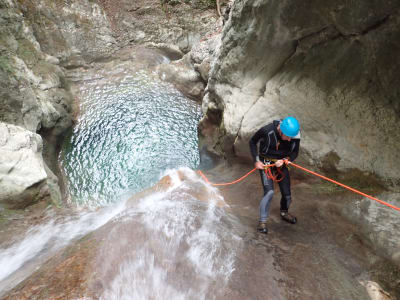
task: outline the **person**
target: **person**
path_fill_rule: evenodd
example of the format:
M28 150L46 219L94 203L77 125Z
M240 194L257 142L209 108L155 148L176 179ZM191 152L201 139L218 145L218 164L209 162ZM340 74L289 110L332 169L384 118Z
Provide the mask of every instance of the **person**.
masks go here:
M280 214L282 219L294 225L297 221L296 217L292 215L288 212L291 201L290 177L287 165L288 161L294 161L298 156L300 144L300 124L296 118L290 116L280 120L275 120L271 123L264 126L257 131L252 137L249 142L250 150L254 163L255 168L259 169L264 192L264 194L259 206L260 212L260 219L256 230L262 233L268 233L267 225L267 221L269 214L269 209L272 198L274 194L274 177L280 179L277 179L281 193L280 210ZM275 163L275 166L270 169L269 176L265 173L264 165Z

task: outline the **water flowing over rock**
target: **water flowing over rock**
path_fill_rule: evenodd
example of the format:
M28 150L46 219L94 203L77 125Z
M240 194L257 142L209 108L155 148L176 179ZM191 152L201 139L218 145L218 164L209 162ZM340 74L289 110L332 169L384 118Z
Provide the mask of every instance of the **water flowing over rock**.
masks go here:
M214 132L214 137L210 138L214 151L232 154L232 145L235 155L249 156L247 142L256 129L272 119L293 115L299 119L302 126L302 154L308 161L322 165L325 158L334 152L338 159L334 164L335 168L342 170L356 168L382 176L390 186L398 188L400 163L399 144L399 78L398 74L400 58L399 1L335 1L327 3L312 1L308 2L263 0L236 0L232 9L231 16L223 31L222 44L217 53L211 72L203 105L205 115L200 128Z
M154 101L163 91L158 85L150 88L158 93L143 92L134 104L124 97L136 67L175 84L184 94L200 101L205 114L200 129L212 151L228 156L249 157L247 142L256 129L272 119L294 114L302 124L302 160L337 174L344 171L356 178L374 173L394 190L400 182L399 122L400 4L396 1L361 0L347 1L237 0L224 17L217 19L215 10L198 10L197 4L206 0L139 0L135 1L89 0L0 0L0 298L9 299L268 299L338 298L343 299L391 299L391 295L399 296L400 235L398 213L369 200L318 185L315 179L293 172L293 211L300 221L295 226L283 222L279 215L279 200L272 203L268 237L255 231L261 187L257 176L247 178L245 182L216 190L189 169L173 170L157 184L125 201L124 192L131 186L126 179L127 169L148 167L151 156L138 155L137 164L128 150L125 161L112 161L106 157L101 167L108 184L119 186L121 193L109 193L119 205L90 210L86 207L77 210L47 206L46 200L37 204L40 215L29 206L43 199L61 204L57 158L63 137L72 126L80 103L77 88L92 85L95 97L106 92L114 96L100 99L101 103L121 110L89 111L100 122L87 122L83 128L106 148L113 148L117 157L122 148L110 138L118 129L125 138L128 125L113 121L144 114L137 107L142 100L156 108L149 115L163 127L176 126L178 136L193 135L184 121L182 131L176 122L160 122L161 108L170 109L175 116L183 114L172 106ZM210 181L234 181L251 166L235 159L207 171ZM399 193L382 191L380 184L376 196L400 207ZM143 119L139 126L147 127L146 134L162 145L157 127ZM168 142L173 155L159 156L164 167L180 153L174 142ZM143 136L129 140L133 150L143 147ZM96 149L82 153L94 161L101 159ZM82 165L90 179L97 176L92 165ZM77 174L77 191L83 182L81 169L73 167ZM76 143L95 149L83 135ZM87 181L100 190L104 182ZM93 125L106 135L96 136ZM117 106L122 101L133 110ZM107 88L116 85L120 94ZM89 192L95 202L99 195ZM158 166L152 175L161 172Z
M84 297L90 299L146 299L157 298L186 299L213 299L224 295L230 276L236 270L234 265L237 253L242 250L242 227L236 218L221 208L227 205L216 190L207 185L193 171L183 168L162 178L157 185L133 196L126 203L97 212L83 214L84 218L62 220L59 225L52 221L35 229L31 237L27 236L25 241L16 244L14 248L21 249L29 240L35 247L35 251L48 252L60 247L50 241L63 236L68 241L88 232L89 228L98 230L78 241L71 247L58 253L31 276L6 295L5 299L44 297L51 300L62 295L67 299ZM2 255L9 256L8 261L16 258L15 252L7 251ZM42 236L45 231L49 232L46 238ZM235 228L234 233L229 230ZM73 222L79 225L74 227Z

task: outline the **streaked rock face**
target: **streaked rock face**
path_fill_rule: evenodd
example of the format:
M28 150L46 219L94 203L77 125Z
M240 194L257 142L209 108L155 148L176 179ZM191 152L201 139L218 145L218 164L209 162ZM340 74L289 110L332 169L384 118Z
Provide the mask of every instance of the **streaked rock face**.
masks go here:
M354 168L375 173L385 179L390 186L395 187L399 181L400 155L398 151L400 134L398 127L400 107L399 102L400 36L398 12L400 5L397 1L382 2L376 1L337 1L326 3L315 1L300 4L296 1L250 0L236 0L230 18L223 32L222 45L217 52L206 91L203 107L205 116L200 127L206 131L213 127L212 147L216 152L234 153L240 156L249 156L248 140L258 128L273 119L294 115L299 119L302 126L302 156L312 163L322 164L327 155L334 152L339 158L334 167L340 170Z
M22 208L34 203L43 198L50 195L54 185L48 184L47 179L53 179L54 175L46 167L42 157L42 138L37 134L31 132L20 127L2 123L0 123L0 205L12 208ZM61 199L54 199L59 201ZM50 176L46 173L49 172Z
M399 211L394 210L374 201L365 198L355 202L350 206L344 208L342 212L348 218L358 227L366 239L370 241L372 246L378 253L382 253L400 267L400 225L398 221L399 217ZM383 193L379 195L380 199L393 205L398 205L400 193Z
M50 199L55 202L60 202L61 196L57 178L48 167L55 169L54 162L57 150L57 140L72 124L72 106L73 98L67 83L64 67L69 68L85 65L88 61L104 57L108 54L114 43L109 23L104 12L97 3L89 1L71 1L65 2L0 0L0 52L0 122L4 122L2 126L2 155L0 164L3 174L1 201L12 207L24 207L40 199ZM45 133L50 142L46 143L45 153L46 165L42 158L42 139L36 132Z

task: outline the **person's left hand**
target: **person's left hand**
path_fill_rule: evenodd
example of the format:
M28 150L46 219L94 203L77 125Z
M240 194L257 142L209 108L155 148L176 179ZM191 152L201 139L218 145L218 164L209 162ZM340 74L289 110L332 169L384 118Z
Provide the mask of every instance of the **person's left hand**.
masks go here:
M279 168L280 167L284 164L284 160L280 159L282 160L278 160L275 162L275 166Z

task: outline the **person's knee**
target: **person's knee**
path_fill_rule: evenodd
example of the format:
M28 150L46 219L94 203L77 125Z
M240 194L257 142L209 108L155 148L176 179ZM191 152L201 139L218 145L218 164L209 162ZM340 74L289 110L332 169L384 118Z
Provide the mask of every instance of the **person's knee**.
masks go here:
M274 194L274 190L266 190L268 191L264 191L264 197L266 197L270 199L271 198L272 198Z
M288 210L291 203L291 195L282 195L281 206L281 210Z

